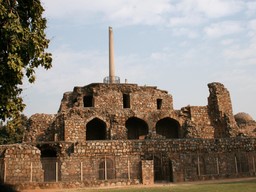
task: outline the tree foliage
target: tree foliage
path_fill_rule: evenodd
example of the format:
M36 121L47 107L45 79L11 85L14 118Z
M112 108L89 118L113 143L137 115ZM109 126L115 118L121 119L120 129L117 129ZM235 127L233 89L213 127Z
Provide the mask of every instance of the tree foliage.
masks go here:
M12 118L18 117L23 110L25 105L21 96L22 89L21 87L24 77L26 76L31 84L35 81L35 69L40 66L46 69L51 68L52 59L51 54L46 51L48 47L49 41L46 37L45 31L46 27L46 19L41 16L44 10L39 0L0 0L0 119L4 120Z
M22 114L20 115L9 121L8 121L6 125L0 124L0 145L5 144L21 143L23 139L23 136L28 124L28 118L24 115Z

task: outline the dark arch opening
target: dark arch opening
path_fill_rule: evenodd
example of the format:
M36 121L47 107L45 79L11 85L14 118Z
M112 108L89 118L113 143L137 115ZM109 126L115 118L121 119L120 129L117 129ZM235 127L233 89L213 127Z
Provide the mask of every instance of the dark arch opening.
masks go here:
M55 147L48 144L44 144L42 145L38 145L37 148L39 148L41 152L41 158L48 157L57 157L57 149Z
M127 120L125 126L126 124L127 132L127 138L130 139L144 139L148 133L148 127L147 123L143 120L135 117L132 117Z
M86 128L86 140L105 140L106 138L106 123L103 121L97 118L94 118L94 119L87 123Z
M180 127L179 122L174 119L170 118L166 118L159 120L156 125L156 134L160 135L166 138L167 139L175 138L179 138L179 129Z

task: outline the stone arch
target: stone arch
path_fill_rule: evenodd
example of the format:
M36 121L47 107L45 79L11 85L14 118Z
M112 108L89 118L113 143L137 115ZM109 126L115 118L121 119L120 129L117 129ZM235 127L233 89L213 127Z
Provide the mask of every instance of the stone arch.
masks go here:
M106 123L102 120L96 117L89 121L86 125L86 140L105 140L107 135Z
M148 133L148 127L147 123L143 120L139 118L135 117L131 117L126 121L125 125L127 129L127 138L130 139L144 139Z
M179 135L180 125L178 121L174 119L167 117L166 118L160 119L156 124L156 134L165 137L166 139L179 138Z

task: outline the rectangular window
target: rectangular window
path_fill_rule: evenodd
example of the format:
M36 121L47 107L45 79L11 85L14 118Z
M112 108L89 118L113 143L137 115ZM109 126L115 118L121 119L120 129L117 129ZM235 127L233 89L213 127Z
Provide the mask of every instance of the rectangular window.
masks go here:
M130 108L130 95L128 94L123 94L123 108Z
M157 109L161 109L162 107L162 99L157 99Z
M93 107L93 96L89 95L90 96L84 96L83 100L84 104L84 107Z

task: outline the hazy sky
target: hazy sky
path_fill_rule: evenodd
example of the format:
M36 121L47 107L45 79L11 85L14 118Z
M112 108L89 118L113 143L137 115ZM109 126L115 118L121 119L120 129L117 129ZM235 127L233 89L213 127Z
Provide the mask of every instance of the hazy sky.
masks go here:
M129 83L135 83L139 85L151 85L167 91L173 96L175 110L188 105L195 106L206 106L209 93L207 84L215 81L223 83L230 93L233 105L233 113L247 112L256 120L256 0L250 0L109 0L42 0L48 22L47 36L51 40L49 50L53 55L53 68L47 71L42 69L37 70L37 79L35 84L25 84L23 96L27 106L25 114L29 116L35 113L56 113L58 109L64 92L72 91L74 86L82 86L97 82L103 82L103 78L108 75L108 27L113 26L114 38L116 75L120 77L123 83L127 78Z

